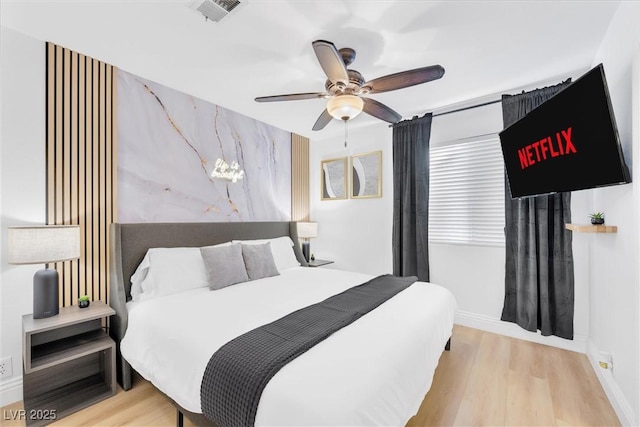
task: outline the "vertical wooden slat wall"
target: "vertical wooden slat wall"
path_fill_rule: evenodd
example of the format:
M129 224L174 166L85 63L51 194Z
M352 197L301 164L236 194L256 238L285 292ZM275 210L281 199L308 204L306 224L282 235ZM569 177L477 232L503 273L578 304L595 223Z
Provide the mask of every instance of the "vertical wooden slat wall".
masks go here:
M47 170L47 224L75 224L80 226L81 240L81 259L54 264L60 276L60 306L76 305L78 296L86 294L93 300L101 300L108 304L109 263L108 232L109 224L117 220L116 192L117 182L116 81L116 68L110 65L47 42L46 54L47 58L47 114L46 160Z
M309 181L309 139L305 137L292 133L291 148L292 193L292 198L291 215L292 221L309 221L310 210Z

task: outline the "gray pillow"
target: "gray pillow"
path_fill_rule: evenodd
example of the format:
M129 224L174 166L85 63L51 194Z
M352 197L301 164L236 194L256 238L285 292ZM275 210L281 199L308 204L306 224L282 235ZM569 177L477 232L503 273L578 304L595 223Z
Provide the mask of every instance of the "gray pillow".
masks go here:
M279 275L279 272L276 266L269 242L265 244L253 245L246 245L242 244L242 255L249 280L252 280Z
M248 277L243 258L241 244L233 244L226 246L216 246L199 248L207 271L210 290L217 290L235 284L248 281Z

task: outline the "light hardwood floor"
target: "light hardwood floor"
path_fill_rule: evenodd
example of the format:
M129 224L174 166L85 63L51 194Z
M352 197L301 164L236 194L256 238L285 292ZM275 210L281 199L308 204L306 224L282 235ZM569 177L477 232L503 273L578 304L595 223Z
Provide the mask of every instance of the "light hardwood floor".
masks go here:
M408 427L435 425L452 426L499 426L506 425L531 426L619 426L619 421L585 355L464 327L455 326L450 352L444 352L439 362L431 388L415 417L408 423Z
M451 350L442 354L431 389L425 398L418 413L408 422L408 427L435 425L492 426L512 425L525 426L589 426L620 425L585 355L493 334L465 327L455 326ZM132 390L125 392L121 390L113 397L56 422L52 426L175 426L176 412L172 404L149 383L138 377ZM2 426L23 426L24 422L7 420L11 411L22 408L21 402L2 408ZM193 425L185 419L185 426Z

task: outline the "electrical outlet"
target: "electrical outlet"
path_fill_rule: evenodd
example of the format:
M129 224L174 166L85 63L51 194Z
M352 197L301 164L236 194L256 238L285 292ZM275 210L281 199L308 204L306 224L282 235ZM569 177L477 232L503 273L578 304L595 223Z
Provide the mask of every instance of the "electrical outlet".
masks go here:
M12 361L11 356L0 359L0 378L7 378L13 375L12 372Z
M600 352L600 357L599 364L601 368L611 370L613 369L613 358L611 353L605 352Z

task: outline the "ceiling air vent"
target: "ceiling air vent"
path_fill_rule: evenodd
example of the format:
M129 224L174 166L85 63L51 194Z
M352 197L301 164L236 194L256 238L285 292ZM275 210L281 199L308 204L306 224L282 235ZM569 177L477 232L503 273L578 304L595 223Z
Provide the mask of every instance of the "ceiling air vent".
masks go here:
M240 4L240 1L234 0L199 0L191 2L190 7L198 11L208 19L213 21L218 22L227 15Z

